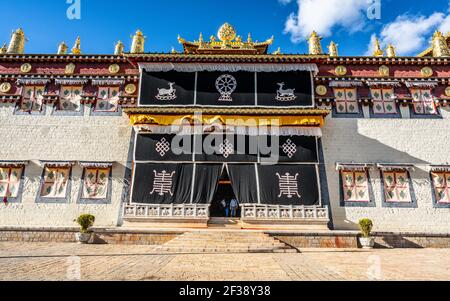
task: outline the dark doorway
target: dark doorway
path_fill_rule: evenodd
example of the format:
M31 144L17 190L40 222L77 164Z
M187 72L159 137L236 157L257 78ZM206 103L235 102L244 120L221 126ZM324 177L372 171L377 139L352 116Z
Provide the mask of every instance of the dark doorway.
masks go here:
M226 217L225 209L222 204L222 200L226 201L228 208L229 208L230 201L234 198L237 199L235 195L232 187L230 178L227 171L227 168L224 168L223 172L220 178L218 188L210 208L210 217ZM236 215L238 219L240 216L240 208ZM231 212L229 209L229 218L231 214Z

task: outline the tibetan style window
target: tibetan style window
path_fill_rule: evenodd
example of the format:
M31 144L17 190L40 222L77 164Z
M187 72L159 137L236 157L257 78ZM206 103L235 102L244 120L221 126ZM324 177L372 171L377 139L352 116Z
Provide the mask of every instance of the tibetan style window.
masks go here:
M343 186L343 194L345 202L370 202L369 191L369 185L368 180L367 171L344 170L340 172L341 174Z
M118 108L119 98L119 87L99 87L98 90L98 94L96 103L94 111L97 112L117 112Z
M334 90L336 106L336 112L340 114L358 114L359 112L359 108L357 98L357 92L356 88L335 88Z
M34 112L41 112L43 107L45 87L43 86L25 86L23 89L22 98L19 109L20 111L25 112L31 113Z
M371 92L373 104L373 110L374 114L397 114L396 100L393 88L371 88Z
M107 199L109 183L109 180L111 169L110 167L106 168L100 168L88 167L84 169L83 186L82 195L82 199L86 199L101 200Z
M9 197L10 198L17 198L19 195L20 185L23 171L23 167L4 167L0 166L0 198L7 201Z
M70 166L64 167L52 167L46 166L44 170L44 176L42 181L41 190L40 194L41 198L61 199L65 199L67 195L69 181L71 168Z
M436 200L437 204L450 204L450 168L448 171L444 172L433 172L431 173L433 181Z
M82 87L80 86L62 86L60 92L60 99L59 103L58 110L62 111L66 111L79 112L81 107L81 101Z
M420 115L434 115L438 114L438 111L436 106L434 97L430 89L411 89L411 93L413 98L413 103L414 113Z
M385 197L385 201L388 203L412 203L412 200L410 192L410 187L409 172L406 170L396 170L392 171L382 171L384 185Z

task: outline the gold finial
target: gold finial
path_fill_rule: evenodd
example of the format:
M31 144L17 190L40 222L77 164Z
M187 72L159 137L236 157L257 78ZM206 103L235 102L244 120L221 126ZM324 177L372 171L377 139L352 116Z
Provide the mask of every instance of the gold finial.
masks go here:
M130 53L144 53L145 51L145 37L141 31L139 29L133 37L133 39Z
M329 56L332 57L338 57L338 51L337 46L339 46L332 41L329 46L328 48L329 50Z
M281 48L279 47L276 51L271 54L275 55L280 55L281 53Z
M391 58L396 57L396 52L395 47L391 44L389 44L386 50L387 57Z
M375 40L374 51L373 56L378 57L382 57L384 56L384 52L381 48L379 39L377 37Z
M77 37L77 39L75 43L73 48L71 49L71 53L75 55L81 55L81 41L80 37Z
M204 34L200 33L199 38L199 43L202 44L203 42L203 35Z
M445 57L450 56L450 51L445 37L442 32L438 31L436 31L433 36L432 43L433 53L433 57Z
M115 46L114 55L122 55L124 52L124 47L123 43L119 40Z
M179 52L173 47L172 46L171 53L174 54L178 54Z
M227 23L224 23L219 29L217 36L223 42L227 43L233 41L236 37L236 32L234 28L231 24Z
M61 42L58 47L57 54L59 55L63 55L67 54L68 48L68 47L65 42Z
M7 49L7 53L12 54L22 54L24 53L25 41L26 41L24 31L20 28L13 32L9 45Z
M309 45L309 54L312 55L319 55L323 54L321 43L322 38L318 36L316 32L314 31L313 31L308 41Z
M251 35L251 33L248 34L247 43L249 44L253 43Z
M7 45L5 42L2 47L0 49L0 54L6 54L7 52Z

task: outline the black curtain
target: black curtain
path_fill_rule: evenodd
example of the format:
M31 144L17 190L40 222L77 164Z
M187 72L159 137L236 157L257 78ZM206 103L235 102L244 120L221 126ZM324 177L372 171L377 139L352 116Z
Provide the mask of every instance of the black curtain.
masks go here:
M233 191L237 198L240 204L249 204L258 203L257 190L256 172L255 165L241 164L243 165L228 165L228 169L231 182L232 183Z
M188 135L185 136L172 134L138 134L136 142L135 161L140 161L183 162L192 162L192 136Z
M194 192L193 199L193 204L211 204L213 200L218 187L219 181L222 172L223 164L197 164L195 167Z
M282 205L306 205L304 206L318 205L320 201L319 198L319 190L315 165L292 165L264 165L258 166L258 171L260 183L260 195L261 203L265 204Z
M181 204L190 203L191 190L192 186L193 164L136 164L134 172L134 179L132 197L132 202L146 204Z

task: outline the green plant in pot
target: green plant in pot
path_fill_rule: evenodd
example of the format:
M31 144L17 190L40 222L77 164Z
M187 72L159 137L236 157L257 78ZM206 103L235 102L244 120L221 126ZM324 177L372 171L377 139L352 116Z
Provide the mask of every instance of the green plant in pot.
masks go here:
M359 237L359 239L361 246L365 249L372 249L374 246L374 242L375 238L371 237L371 233L373 228L373 224L372 220L365 218L366 219L362 219L359 221L359 225L361 232L361 237Z
M90 230L90 228L94 225L95 221L95 216L88 214L83 214L78 217L75 221L79 226L80 224L80 232L76 234L76 239L78 243L87 244L91 238L92 234Z

